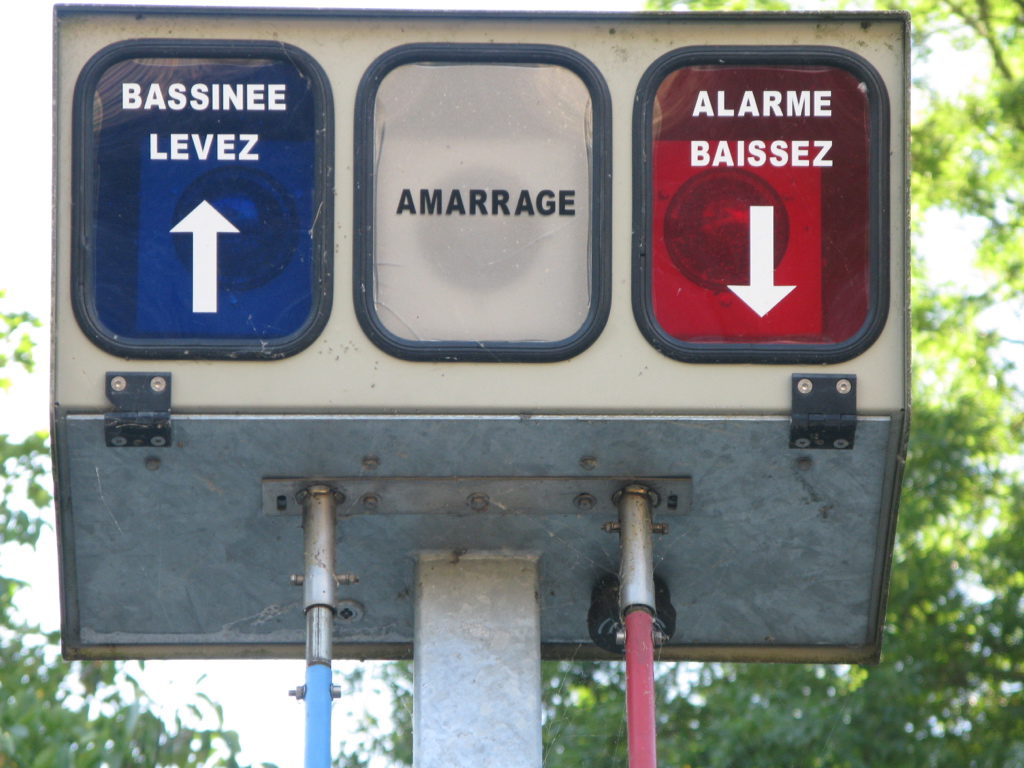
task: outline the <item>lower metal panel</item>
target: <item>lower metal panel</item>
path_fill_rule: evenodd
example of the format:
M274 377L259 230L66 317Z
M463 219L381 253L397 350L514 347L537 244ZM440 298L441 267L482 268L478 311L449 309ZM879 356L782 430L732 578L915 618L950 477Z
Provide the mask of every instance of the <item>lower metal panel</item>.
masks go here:
M898 418L860 419L854 450L790 450L788 418L465 417L173 416L174 444L165 448L109 448L104 443L102 415L60 415L57 420L59 516L66 656L110 658L302 656L304 636L301 589L290 584L289 575L303 571L303 539L294 492L307 478L342 486L337 561L339 569L360 579L339 589L343 607L335 626L336 656L360 658L410 656L417 558L423 551L528 553L539 557L542 642L546 657L605 658L590 642L585 622L592 586L601 574L618 570L618 539L601 527L617 517L610 495L629 479L645 479L662 494L654 519L668 524L668 533L655 537L656 574L668 583L678 615L678 632L661 651L661 658L852 662L873 660L878 653L894 522L894 475L902 428Z

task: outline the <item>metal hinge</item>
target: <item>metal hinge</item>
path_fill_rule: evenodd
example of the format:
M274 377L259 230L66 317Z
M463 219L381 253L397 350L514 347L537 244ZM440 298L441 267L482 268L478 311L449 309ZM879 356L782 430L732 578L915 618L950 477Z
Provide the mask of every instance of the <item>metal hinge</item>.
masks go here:
M837 374L793 374L792 379L792 404L789 448L806 449L853 449L857 422L856 391L856 376Z
M170 445L172 436L170 406L171 402L171 375L167 373L121 372L107 372L106 377L106 396L115 409L104 416L105 444L110 447L164 447Z

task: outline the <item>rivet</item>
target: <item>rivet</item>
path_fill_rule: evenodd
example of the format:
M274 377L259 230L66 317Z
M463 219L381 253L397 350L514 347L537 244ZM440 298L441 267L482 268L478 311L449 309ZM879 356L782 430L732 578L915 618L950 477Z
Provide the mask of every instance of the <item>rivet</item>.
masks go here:
M596 498L592 494L583 492L577 495L574 499L574 503L576 507L582 510L591 510L596 506L597 502Z
M794 446L798 448L806 448L810 447L811 443L810 439L806 438L797 438L794 442Z
M161 460L156 457L147 457L145 460L145 465L146 469L153 471L158 470L161 465Z
M582 468L589 471L594 469L597 465L597 458L593 456L585 456L580 459L579 463Z
M362 468L367 471L372 471L377 469L380 464L380 458L374 455L363 456L362 463Z
M837 449L845 449L850 447L850 442L846 439L840 438L833 441L833 447Z
M489 507L489 497L483 493L472 493L467 499L467 504L471 510L479 512L484 511Z
M380 497L374 493L366 493L361 497L360 502L363 508L370 510L377 510L380 504Z

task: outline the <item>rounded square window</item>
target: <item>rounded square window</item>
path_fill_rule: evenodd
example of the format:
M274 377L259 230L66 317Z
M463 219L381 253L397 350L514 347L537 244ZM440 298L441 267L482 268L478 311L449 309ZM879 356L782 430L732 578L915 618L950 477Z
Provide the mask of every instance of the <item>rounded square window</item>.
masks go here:
M571 50L545 46L489 45L415 45L394 49L376 61L364 77L358 98L356 304L364 331L386 352L409 360L538 361L565 359L587 348L601 330L608 312L608 271L607 92L598 72L587 61Z
M888 252L887 97L880 77L867 62L843 50L820 48L727 48L678 50L657 61L643 78L636 101L636 194L634 260L634 310L646 338L667 355L691 362L835 362L856 356L874 342L884 325L888 299Z
M295 353L309 344L322 329L330 309L331 219L327 203L331 198L332 107L328 83L320 67L300 50L279 43L240 41L144 41L121 42L100 52L84 67L75 92L75 187L73 271L73 302L80 326L100 347L129 358L276 358Z

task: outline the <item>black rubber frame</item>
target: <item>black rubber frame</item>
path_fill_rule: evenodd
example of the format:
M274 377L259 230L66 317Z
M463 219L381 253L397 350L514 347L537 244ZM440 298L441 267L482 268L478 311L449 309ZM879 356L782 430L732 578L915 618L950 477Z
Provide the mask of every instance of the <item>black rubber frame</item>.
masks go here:
M99 51L84 66L75 85L73 108L73 141L71 287L73 311L82 330L97 346L119 357L153 359L276 359L294 355L309 346L321 333L331 312L333 293L333 257L334 113L332 92L326 73L310 55L290 44L259 40L177 40L141 39L118 42ZM233 339L177 338L129 338L104 328L95 305L93 265L94 247L93 229L96 206L93 167L94 140L91 128L93 117L93 91L107 68L126 59L139 58L267 59L287 62L309 78L313 90L315 127L313 208L317 212L312 230L314 279L311 314L304 327L289 336L274 341Z
M528 44L430 44L401 45L384 53L370 65L359 84L356 100L354 209L354 305L362 329L377 346L394 357L416 361L475 362L556 362L576 356L597 340L607 321L610 306L611 110L608 88L600 72L589 60L573 50L557 46ZM465 340L419 341L399 337L384 326L374 307L374 198L376 181L374 142L374 104L379 86L388 73L400 66L417 63L503 64L546 64L564 67L579 76L590 92L593 114L591 177L590 281L591 300L589 313L577 333L556 342L505 342Z
M632 286L634 316L644 336L657 350L676 360L695 363L825 364L842 362L860 355L878 338L887 320L889 297L889 97L881 76L868 61L849 51L835 47L725 46L684 48L667 53L655 61L641 78L635 99L633 120L634 138L634 200ZM653 221L653 134L652 130L655 94L668 74L685 67L702 65L747 66L823 65L847 70L867 84L869 122L868 199L869 295L866 321L851 338L837 344L723 343L688 343L670 336L655 319L651 298Z

